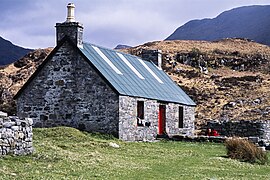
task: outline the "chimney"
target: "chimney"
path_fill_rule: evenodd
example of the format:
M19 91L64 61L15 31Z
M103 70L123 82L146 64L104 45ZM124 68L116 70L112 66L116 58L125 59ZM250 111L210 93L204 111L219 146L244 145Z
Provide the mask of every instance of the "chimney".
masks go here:
M65 22L61 23L56 23L56 40L57 46L61 40L66 36L67 36L79 47L83 47L83 25L80 23L75 21L75 6L73 3L69 3L67 6L67 17Z
M141 56L143 60L144 60L152 62L161 69L162 69L162 51L160 50L149 50L143 49L142 52Z
M66 22L75 22L75 15L74 17L75 11L75 7L74 3L69 3L67 6L67 17Z

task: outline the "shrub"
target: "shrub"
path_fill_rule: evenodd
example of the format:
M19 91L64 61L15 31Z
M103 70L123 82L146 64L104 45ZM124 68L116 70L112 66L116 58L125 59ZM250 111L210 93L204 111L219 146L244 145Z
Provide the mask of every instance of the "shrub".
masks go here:
M227 152L228 157L234 159L238 159L238 160L246 162L253 163L265 164L267 161L268 160L266 152L264 152L253 144L247 140L239 138L233 138L225 141L225 144Z
M189 56L192 58L199 58L199 56L203 54L198 48L191 48L193 49L189 52Z

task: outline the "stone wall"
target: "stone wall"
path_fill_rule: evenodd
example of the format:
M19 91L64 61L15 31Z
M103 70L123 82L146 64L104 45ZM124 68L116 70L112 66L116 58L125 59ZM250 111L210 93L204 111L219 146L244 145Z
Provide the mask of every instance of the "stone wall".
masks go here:
M119 101L118 96L97 73L83 58L78 52L67 42L61 46L52 58L44 66L38 73L38 74L24 90L17 100L17 113L19 117L28 117L33 118L35 128L36 127L68 126L91 132L101 132L118 136L118 117Z
M206 128L209 128L214 129L218 131L220 135L226 136L230 136L249 137L257 137L262 140L266 142L270 142L270 121L264 120L266 121L237 121L217 122L208 122Z
M12 154L19 155L24 155L29 154L33 152L32 139L33 134L32 131L32 119L28 118L23 119L19 119L19 118L14 116L10 117L0 115L0 155Z
M141 98L134 98L126 96L120 96L119 99L119 108L120 106L119 115L119 138L126 141L152 141L156 139L158 123L158 104L153 100L149 100ZM145 122L149 122L150 126L149 127L145 126L137 126L137 101L144 101L144 118Z
M195 107L179 105L179 104L168 103L166 106L166 126L167 124L166 130L169 135L183 135L192 136L195 128L195 123L194 125L195 119ZM184 117L183 122L183 128L178 128L179 126L179 106L182 106L183 108L184 114L183 112Z
M151 100L142 98L137 98L125 96L119 96L119 108L120 106L119 115L119 138L123 140L130 141L152 141L156 139L158 131L158 117L159 107L160 103L155 100ZM192 135L194 128L194 107L190 107L184 106L184 128L179 128L179 108L180 104L168 103L166 106L166 131L169 136L182 134L187 135ZM143 125L146 121L151 126L137 126L137 101L144 101L144 116Z
M141 58L144 60L153 62L155 65L161 68L162 68L162 51L160 50L149 50L143 49L142 51Z
M78 46L82 46L83 42L83 25L78 22L65 22L63 23L56 23L56 32L57 44L66 36L67 36Z

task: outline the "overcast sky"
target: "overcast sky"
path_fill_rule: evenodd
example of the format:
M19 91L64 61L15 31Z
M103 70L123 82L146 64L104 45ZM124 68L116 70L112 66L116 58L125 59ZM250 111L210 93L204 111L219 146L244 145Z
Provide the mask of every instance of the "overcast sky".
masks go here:
M75 0L71 1L63 0L0 0L0 36L13 42L14 44L30 48L43 48L55 46L55 23L66 21L66 5L70 2L75 3L75 15L76 21L81 22L84 26L84 40L92 43L111 48L113 48L118 44L125 44L133 46L156 40L162 40L167 37L178 27L193 19L213 18L222 12L236 7L252 5L270 5L270 0Z

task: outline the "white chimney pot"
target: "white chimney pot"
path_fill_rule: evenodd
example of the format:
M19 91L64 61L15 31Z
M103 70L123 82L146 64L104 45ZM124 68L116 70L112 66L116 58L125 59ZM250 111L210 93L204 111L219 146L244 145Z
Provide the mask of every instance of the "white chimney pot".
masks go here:
M74 3L69 3L67 6L67 17L66 22L75 22L75 15L74 17L75 11L75 7Z

